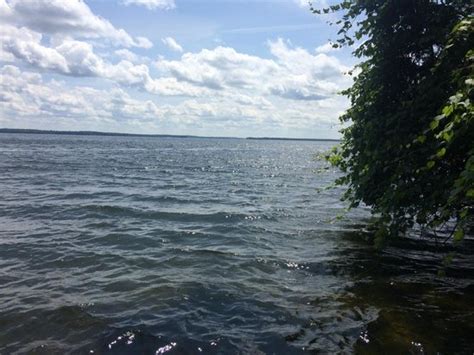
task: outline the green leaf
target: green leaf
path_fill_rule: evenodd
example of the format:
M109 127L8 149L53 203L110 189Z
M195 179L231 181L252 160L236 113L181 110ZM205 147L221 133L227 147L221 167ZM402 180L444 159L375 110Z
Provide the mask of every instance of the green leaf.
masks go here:
M424 143L426 140L426 135L421 135L419 136L418 136L416 140L420 143Z
M436 154L436 155L438 158L442 158L446 153L446 148L442 147L444 148L442 148L439 150L438 151Z
M454 110L454 106L452 105L448 105L443 108L442 112L445 116L449 116Z
M430 124L430 128L431 130L435 130L439 125L439 121L437 120L433 120Z
M385 240L402 235L417 222L434 231L439 230L453 215L458 217L459 226L463 226L474 212L474 150L472 135L474 131L473 100L474 49L471 44L474 19L467 12L466 1L418 1L415 6L399 6L397 1L361 1L341 0L341 14L336 32L340 30L330 42L343 46L362 40L353 53L360 60L352 86L342 92L349 98L350 106L339 119L345 125L341 132L343 137L339 151L329 159L342 170L338 185L348 185L344 198L349 202L363 203L371 208L379 222L375 239L377 245L383 245ZM436 44L435 55L425 58L428 54L433 54L433 44ZM455 230L456 238L460 239L462 233ZM469 20L458 20L467 16ZM396 43L396 56L393 49Z
M451 131L444 131L442 134L442 138L447 142L449 143L452 139L453 135L453 132Z

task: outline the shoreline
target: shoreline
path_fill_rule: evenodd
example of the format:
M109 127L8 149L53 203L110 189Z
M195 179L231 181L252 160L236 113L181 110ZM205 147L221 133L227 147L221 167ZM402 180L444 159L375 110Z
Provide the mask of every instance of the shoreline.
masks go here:
M341 139L321 138L301 138L279 137L237 137L215 136L180 135L166 134L150 134L128 133L111 132L89 131L72 131L50 130L28 129L22 129L0 128L0 133L13 134L40 134L47 135L45 134L58 135L70 135L93 136L107 136L130 137L178 138L216 139L232 139L255 140L266 140L289 141L320 141L339 142Z

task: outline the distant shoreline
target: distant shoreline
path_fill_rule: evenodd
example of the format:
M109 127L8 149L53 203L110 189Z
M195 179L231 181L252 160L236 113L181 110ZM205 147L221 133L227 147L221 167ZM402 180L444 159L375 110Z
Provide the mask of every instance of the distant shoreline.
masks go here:
M100 136L117 136L140 137L174 138L188 138L211 139L236 139L259 140L268 140L291 141L324 141L339 142L339 139L321 138L297 138L275 137L248 137L244 138L234 137L208 136L182 135L160 134L145 134L123 133L110 132L88 131L71 131L49 130L27 129L18 129L0 128L0 133L21 134L43 134L66 135Z

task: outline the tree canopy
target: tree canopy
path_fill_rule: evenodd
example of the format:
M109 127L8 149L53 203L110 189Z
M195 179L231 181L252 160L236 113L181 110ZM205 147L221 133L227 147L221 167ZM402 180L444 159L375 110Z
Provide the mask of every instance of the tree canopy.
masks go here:
M360 58L352 87L344 92L350 98L351 106L340 119L349 126L342 130L343 143L327 158L345 173L336 183L348 185L345 197L353 207L365 202L378 217L376 241L381 242L389 236L396 236L417 224L434 232L449 224L452 238L458 242L472 226L474 211L474 122L473 118L474 72L474 28L473 5L469 1L399 0L357 0L340 2L325 9L312 9L319 14L342 12L341 19L334 23L340 27L334 46L355 46L354 55Z

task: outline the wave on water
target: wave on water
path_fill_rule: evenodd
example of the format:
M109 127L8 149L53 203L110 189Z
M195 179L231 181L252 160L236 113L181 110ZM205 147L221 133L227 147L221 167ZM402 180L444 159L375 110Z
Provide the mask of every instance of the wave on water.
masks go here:
M331 149L333 142L269 141L127 137L87 137L40 135L1 135L0 157L0 353L90 353L111 354L262 353L295 354L310 352L345 353L356 351L381 351L380 343L390 344L402 352L413 351L413 342L432 352L463 351L474 344L465 337L457 345L438 332L452 335L452 328L443 331L442 320L447 318L449 327L454 327L454 318L464 326L461 335L473 330L472 315L460 309L472 309L472 266L460 255L463 273L451 272L449 281L437 278L433 260L439 254L408 247L409 242L377 255L357 232L369 216L365 209L354 210L348 216L349 221L333 221L345 206L340 201L340 190L316 191L328 185L338 176L337 172L322 168L325 163L314 159L315 154ZM415 307L421 320L413 317Z

